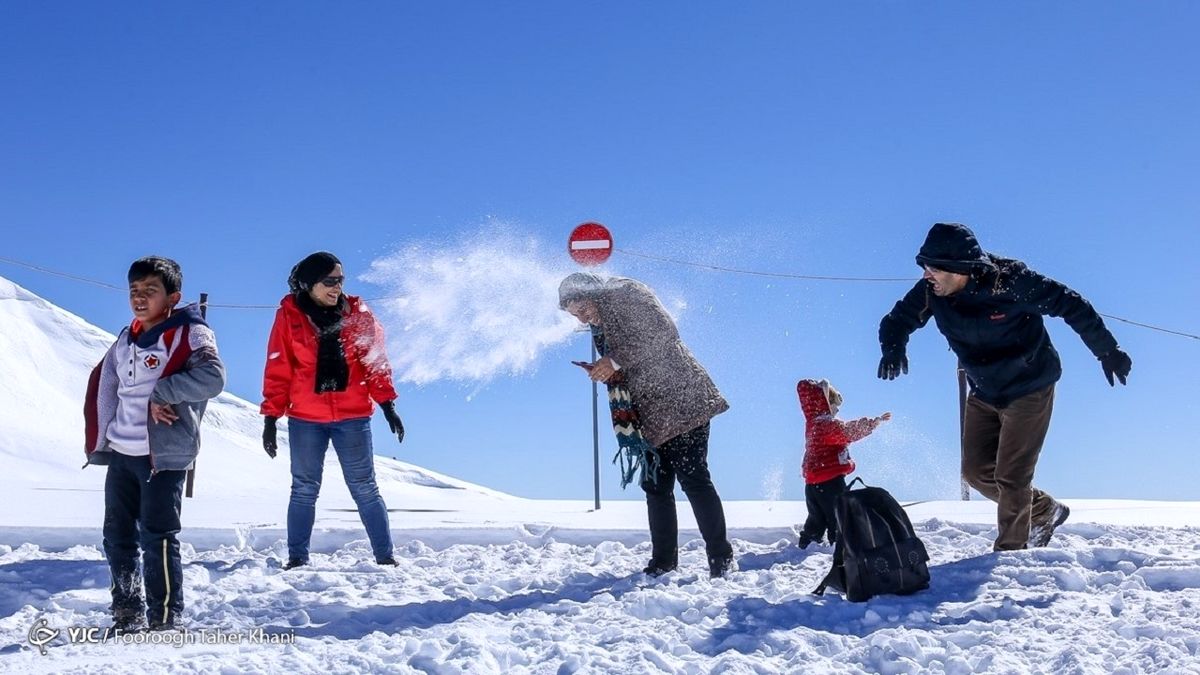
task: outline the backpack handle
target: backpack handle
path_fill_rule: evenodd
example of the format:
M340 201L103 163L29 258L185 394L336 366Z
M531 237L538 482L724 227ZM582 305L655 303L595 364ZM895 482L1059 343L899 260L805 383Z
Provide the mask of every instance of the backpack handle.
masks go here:
M871 487L865 483L861 477L855 477L846 487L847 492L853 487L855 483L860 483L864 487Z

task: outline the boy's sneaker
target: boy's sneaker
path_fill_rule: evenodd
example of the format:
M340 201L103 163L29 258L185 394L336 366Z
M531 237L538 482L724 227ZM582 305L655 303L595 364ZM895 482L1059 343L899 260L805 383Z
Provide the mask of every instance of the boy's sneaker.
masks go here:
M712 579L723 577L729 572L737 570L733 555L725 556L708 558L710 577Z
M377 564L383 566L399 566L399 564L393 556L389 556L375 560Z
M642 571L645 574L651 577L658 577L662 575L673 571L677 569L677 562L664 562L656 561L652 559Z
M288 562L283 566L283 570L290 570L299 567L305 566L309 563L307 560L296 558L289 558Z
M1065 504L1056 501L1047 522L1031 527L1027 546L1031 548L1036 547L1043 547L1047 545L1057 527L1067 520L1071 511Z

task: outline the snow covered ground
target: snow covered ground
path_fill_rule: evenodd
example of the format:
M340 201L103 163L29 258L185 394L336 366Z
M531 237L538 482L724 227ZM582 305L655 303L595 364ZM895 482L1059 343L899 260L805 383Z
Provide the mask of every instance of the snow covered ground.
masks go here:
M88 629L108 626L109 576L100 546L104 469L83 469L81 415L82 384L113 336L0 278L0 495L0 672L44 672L757 673L978 673L1200 673L1200 502L1069 501L1073 516L1045 550L992 554L995 508L987 502L921 502L907 508L931 554L932 588L909 597L879 597L863 604L809 594L829 566L830 547L800 551L794 546L795 527L804 517L803 503L731 502L726 510L739 568L725 579L709 580L694 520L681 498L681 569L656 580L638 573L650 555L641 501L606 502L598 512L587 502L525 500L386 458L377 458L380 488L391 510L399 568L377 568L331 452L318 514L311 567L282 572L289 477L285 450L273 461L261 453L256 406L226 394L213 402L206 417L195 498L184 502L185 632L96 642Z
M360 527L338 530L345 543L327 546L308 569L282 572L277 565L285 551L280 530L252 543L184 546L188 633L172 635L175 644L68 644L67 627L107 625L108 575L95 528L71 547L0 544L0 670L7 672L166 672L663 673L929 672L1093 673L1200 672L1200 528L1180 521L1197 522L1200 504L1069 501L1076 514L1045 549L997 554L990 551L995 528L984 521L989 504L940 502L910 508L931 554L932 587L911 597L879 597L862 604L809 594L830 563L830 547L797 550L790 525L803 516L802 504L746 502L729 505L739 571L710 582L696 531L685 532L680 570L654 581L637 572L649 556L640 502L609 502L595 515L584 503L520 501L502 517L475 511L472 526L432 527L450 514L421 514L425 528L408 531L409 515L395 514L398 569L375 567ZM46 629L61 631L43 654L30 643L30 631L44 619ZM229 634L249 642L259 631L289 644L228 644ZM1140 518L1146 525L1117 524Z

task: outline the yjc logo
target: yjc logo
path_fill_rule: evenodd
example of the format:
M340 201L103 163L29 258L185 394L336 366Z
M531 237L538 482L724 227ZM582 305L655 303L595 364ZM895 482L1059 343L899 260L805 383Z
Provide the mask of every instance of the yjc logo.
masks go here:
M29 643L38 649L44 657L47 653L46 646L60 635L60 630L48 627L48 621L43 618L34 624L29 633L28 638Z

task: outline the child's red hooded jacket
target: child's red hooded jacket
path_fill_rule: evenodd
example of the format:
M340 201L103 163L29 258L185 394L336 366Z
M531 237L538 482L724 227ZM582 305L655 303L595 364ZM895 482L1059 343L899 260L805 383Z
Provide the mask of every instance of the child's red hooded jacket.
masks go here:
M801 380L796 387L801 407L806 419L806 447L803 462L803 474L807 484L820 483L853 473L856 465L849 456L848 445L869 435L878 426L879 421L873 418L863 418L847 422L835 418L824 390L819 382L812 380Z
M315 393L318 349L318 336L316 327L298 305L291 294L282 298L270 335L263 387L264 400L260 409L261 414L274 417L287 416L311 422L328 423L371 416L374 408L372 401L383 403L397 398L385 349L383 329L365 303L355 296L346 295L347 307L342 329L342 341L349 372L346 389L339 392Z

